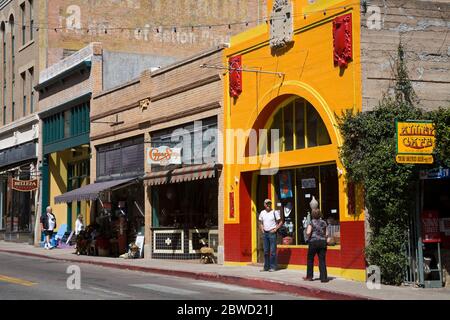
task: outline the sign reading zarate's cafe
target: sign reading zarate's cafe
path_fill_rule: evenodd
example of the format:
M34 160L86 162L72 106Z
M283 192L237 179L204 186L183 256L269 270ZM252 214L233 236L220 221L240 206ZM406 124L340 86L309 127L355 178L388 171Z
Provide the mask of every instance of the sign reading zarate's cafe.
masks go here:
M11 186L13 190L14 190L22 192L27 192L36 190L38 187L38 183L37 179L31 180L22 180L12 179Z
M396 159L398 163L408 163L431 164L435 161L432 154L436 143L434 124L430 121L406 121L404 122L396 122L396 127L397 135L396 133L397 145L397 155Z

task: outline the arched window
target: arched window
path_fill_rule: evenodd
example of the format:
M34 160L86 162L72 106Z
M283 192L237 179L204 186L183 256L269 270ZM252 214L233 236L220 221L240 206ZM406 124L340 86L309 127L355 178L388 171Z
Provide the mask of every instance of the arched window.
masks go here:
M15 87L15 24L14 17L12 14L9 19L10 28L11 32L11 96L12 100L11 111L11 118L13 122L15 119L15 99L14 95Z
M325 125L319 114L313 106L309 102L302 98L297 97L287 99L277 110L275 114L268 124L268 140L267 147L259 150L271 153L275 151L271 149L279 145L279 152L290 151L299 149L310 148L324 145L331 144L331 140ZM278 130L278 135L273 134L273 130Z

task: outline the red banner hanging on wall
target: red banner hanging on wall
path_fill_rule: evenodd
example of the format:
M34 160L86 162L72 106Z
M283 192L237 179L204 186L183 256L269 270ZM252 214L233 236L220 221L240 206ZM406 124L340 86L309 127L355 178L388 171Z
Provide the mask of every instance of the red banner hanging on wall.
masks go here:
M423 211L421 216L423 243L432 243L441 242L440 228L439 221L439 215L438 211L428 211Z
M342 16L335 18L333 22L333 28L334 50L334 65L345 68L352 59L352 14L347 14Z
M230 92L230 96L234 98L237 98L242 92L242 56L238 55L240 56L231 57L229 60L229 66Z
M230 219L234 219L235 217L234 199L234 192L230 192L229 195L229 217Z

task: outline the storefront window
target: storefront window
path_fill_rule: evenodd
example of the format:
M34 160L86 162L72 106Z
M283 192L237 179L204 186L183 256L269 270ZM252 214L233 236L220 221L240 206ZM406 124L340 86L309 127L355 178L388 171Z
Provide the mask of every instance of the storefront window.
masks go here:
M144 188L143 184L139 183L134 183L109 192L107 197L101 201L96 201L91 208L91 227L95 229L97 240L106 241L105 247L111 249L103 254L117 257L119 255L128 251L129 244L136 241L136 238L139 234L144 235L145 231ZM85 204L82 202L77 210L82 213L87 212Z
M190 165L216 162L217 152L217 116L196 121L195 123L191 122L180 126L154 132L151 136L151 147L154 148L165 146L173 148L177 147L181 147L182 163L184 165ZM166 165L152 164L152 171L165 170L171 169Z
M294 104L293 102L286 106L283 110L283 114L284 132L283 136L284 138L284 151L290 151L294 149L294 114L293 116L294 110Z
M163 185L152 189L155 194L153 204L156 216L153 222L153 227L162 227L190 229L195 228L201 229L208 228L217 228L218 224L218 204L217 200L218 194L218 183L217 179L207 179L199 181Z
M282 119L283 115L282 109L281 109L275 114L269 133L269 140L268 147L269 153L281 151L283 146L282 141L283 135L282 137L283 131L283 123ZM271 132L272 134L272 130L278 130L279 134L278 133L278 138L272 137ZM279 150L272 150L272 147L277 147L278 145ZM269 142L273 140L271 139L275 139L274 140L273 144Z
M274 142L276 147L278 141L280 151L290 151L296 149L308 148L331 144L331 140L324 123L316 109L308 102L300 97L289 102L277 110L269 127L267 149L269 153L273 152L272 147L270 130L279 130L279 140ZM261 139L260 152L266 152L266 147L261 145L266 143L264 139Z
M257 202L258 200L258 213L262 210L262 199L274 197L274 209L279 211L283 214L285 226L288 231L288 234L292 239L291 245L301 245L306 244L304 235L305 231L305 220L310 212L310 203L314 197L319 203L319 207L322 211L323 219L328 222L330 231L335 237L339 238L339 202L337 168L335 164L332 165L316 166L285 170L283 170L273 177L259 176L258 181Z
M307 112L307 147L314 147L318 145L317 140L317 125L319 117L319 116L313 107L312 109L308 103L306 108Z
M295 102L295 125L296 145L296 149L301 149L305 148L305 108L304 101L298 100L296 101Z
M13 232L28 232L32 231L32 225L31 227L32 217L32 203L34 203L34 192L23 192L15 190L11 190L12 198L10 210L12 215L11 216L11 229L7 230ZM30 173L21 173L20 175L16 175L16 179L17 178L21 180L30 180Z
M90 171L89 168L89 160L84 160L84 161L71 164L69 164L68 171L68 191L80 188L81 186L89 184Z
M6 208L5 207L6 188L6 184L4 181L0 180L0 230L4 229L5 227L5 220L4 222L5 217L4 213Z
M97 147L97 180L107 180L116 177L125 177L143 174L144 170L144 136L139 136L133 138L124 140L114 143L103 145Z
M441 248L448 250L450 246L450 179L446 178L442 178L440 179L429 179L423 180L423 207L422 212L435 212L439 218L439 222L442 242L441 243Z

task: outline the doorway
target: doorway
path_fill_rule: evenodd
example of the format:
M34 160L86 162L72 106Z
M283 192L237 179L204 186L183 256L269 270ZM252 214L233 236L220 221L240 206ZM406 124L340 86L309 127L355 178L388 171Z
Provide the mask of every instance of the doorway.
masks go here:
M256 242L257 246L256 251L257 249L257 263L264 263L264 254L262 237L262 233L259 226L260 222L259 221L259 215L262 210L264 210L264 199L271 199L271 176L257 175L255 173L257 181L257 189L255 202L256 212L256 226L254 226L256 229L257 240Z

